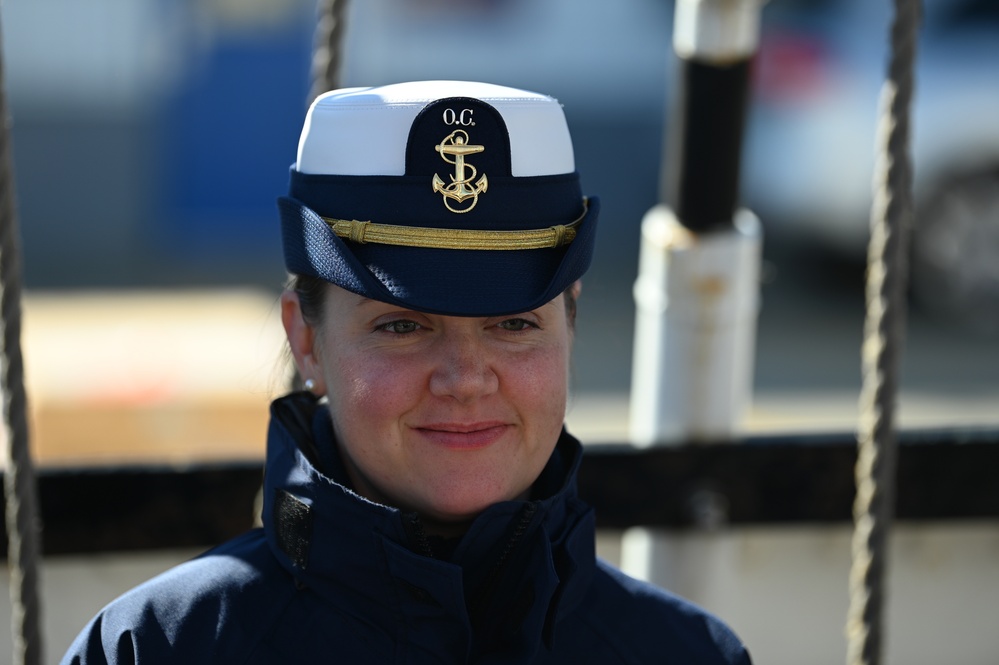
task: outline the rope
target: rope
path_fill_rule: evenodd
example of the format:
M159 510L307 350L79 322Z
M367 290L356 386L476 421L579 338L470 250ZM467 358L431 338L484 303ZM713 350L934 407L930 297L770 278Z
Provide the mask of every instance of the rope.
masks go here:
M854 507L853 561L850 576L850 601L846 630L848 640L847 659L848 665L878 665L883 651L883 610L887 572L887 541L893 513L897 443L893 432L898 379L898 366L904 340L908 238L911 222L911 163L909 153L909 106L912 97L916 34L920 16L919 0L894 0L895 13L891 29L891 52L887 80L882 91L882 116L879 128L880 159L875 175L875 194L872 208L866 296L867 308L862 356L863 378L856 473L857 492Z
M311 68L311 86L308 98L309 105L317 97L325 92L341 87L342 57L348 0L318 0L317 11L317 26L314 35L314 47ZM296 367L292 374L289 389L295 391L304 389L302 379Z
M20 346L21 308L20 250L15 212L13 179L9 146L9 126L2 67L0 62L0 122L5 123L0 133L0 308L3 346L0 355L7 462L4 479L12 612L13 664L18 665L39 665L42 660L38 563L40 556L35 478L29 451L26 392L24 387L23 360Z
M311 71L312 84L308 100L309 104L322 93L341 87L342 65L342 56L348 0L318 0L317 15L317 25L314 38L314 47Z

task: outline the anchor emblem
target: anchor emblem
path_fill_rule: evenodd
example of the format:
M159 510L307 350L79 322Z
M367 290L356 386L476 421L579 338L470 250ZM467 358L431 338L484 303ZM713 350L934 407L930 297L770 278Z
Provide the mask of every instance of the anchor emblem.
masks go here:
M433 191L444 195L444 203L448 210L455 213L466 213L476 206L479 194L487 191L488 181L485 173L473 184L477 171L474 166L465 162L465 156L485 151L485 146L469 144L468 133L459 129L450 133L435 149L446 162L455 166L455 173L450 175L451 183L447 184L435 173L433 180ZM467 207L461 208L452 207L451 200L461 204L471 198L471 202Z

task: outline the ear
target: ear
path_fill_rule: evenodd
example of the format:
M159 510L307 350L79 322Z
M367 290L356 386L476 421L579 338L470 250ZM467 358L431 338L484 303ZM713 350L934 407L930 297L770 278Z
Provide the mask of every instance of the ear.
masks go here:
M319 395L326 394L326 389L324 376L317 352L315 328L306 322L302 313L298 294L291 290L285 290L281 296L281 318L295 363L303 380L311 379L314 384L313 392Z
M578 279L570 285L571 292L574 298L578 299L581 293L582 287L582 283L581 279Z

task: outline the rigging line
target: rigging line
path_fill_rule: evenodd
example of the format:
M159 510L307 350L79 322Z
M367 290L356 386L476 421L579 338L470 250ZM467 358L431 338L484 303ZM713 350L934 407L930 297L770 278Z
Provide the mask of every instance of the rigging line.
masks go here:
M343 66L343 48L348 0L318 0L317 9L317 24L314 36L314 47L311 68L311 87L308 99L309 105L317 97L325 92L341 87Z
M894 0L894 15L890 32L891 51L887 79L882 90L879 130L879 159L875 173L875 193L871 214L871 233L867 270L865 335L862 350L863 385L861 393L854 511L853 560L850 575L850 603L846 624L848 665L877 665L882 661L885 590L887 575L888 538L894 507L894 486L897 450L894 428L900 358L903 350L906 310L907 254L912 212L909 110L914 86L913 73L920 8L918 0Z
M345 20L349 0L317 0L317 23L314 35L313 54L311 64L311 87L306 101L309 106L320 94L341 87L343 51L343 47L346 25ZM289 387L293 391L303 390L304 386L303 379L293 361Z
M4 477L12 617L13 665L40 665L42 658L41 617L38 570L40 555L36 480L30 456L26 390L24 385L23 358L20 344L21 328L21 283L19 234L14 202L14 188L9 135L9 124L2 62L0 62L0 151L0 309L3 347L0 353L0 372L2 376L3 410L6 439L6 466Z

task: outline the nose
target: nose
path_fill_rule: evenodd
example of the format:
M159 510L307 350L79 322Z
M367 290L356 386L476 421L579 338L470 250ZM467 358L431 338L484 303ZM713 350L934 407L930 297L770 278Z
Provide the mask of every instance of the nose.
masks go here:
M436 396L453 398L463 404L496 392L498 388L499 379L492 366L487 349L474 333L463 332L443 336L438 342L434 367L430 380L430 392Z

